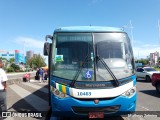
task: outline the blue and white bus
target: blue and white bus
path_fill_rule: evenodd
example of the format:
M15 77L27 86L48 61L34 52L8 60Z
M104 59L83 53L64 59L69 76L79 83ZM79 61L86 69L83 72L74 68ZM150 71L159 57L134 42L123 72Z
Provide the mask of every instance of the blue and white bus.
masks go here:
M44 55L48 55L49 61L49 82L50 100L49 100L52 112L56 115L59 115L63 117L70 116L94 118L102 118L108 115L121 115L131 113L135 111L136 107L136 78L135 73L134 58L130 40L126 32L125 32L120 28L107 27L95 26L75 26L71 27L62 27L54 30L53 36L47 35L46 37L46 41L44 45ZM49 37L53 42L47 42Z

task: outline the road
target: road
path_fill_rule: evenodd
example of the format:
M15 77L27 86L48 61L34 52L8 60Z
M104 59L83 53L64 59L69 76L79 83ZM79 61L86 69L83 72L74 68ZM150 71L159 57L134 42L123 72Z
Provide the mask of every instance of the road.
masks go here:
M35 80L31 80L31 82L23 82L12 84L8 86L7 95L7 99L8 111L21 111L28 112L26 111L36 112L40 112L45 113L42 116L46 114L49 108L48 103L48 99L47 94L48 96L47 82L45 83L39 83L39 82ZM160 113L156 111L160 111L160 96L156 91L154 87L149 83L144 82L141 80L140 79L137 83L137 90L138 94L137 99L137 110L135 111L139 111L135 113L131 116L126 116L110 117L105 119L110 120L160 120L160 116L158 118L157 115L160 115ZM20 120L23 118L19 117L10 118L9 117L5 120ZM22 119L29 120L36 120L42 118L35 118L31 117L29 118L24 118ZM143 112L146 111L146 113L140 113ZM43 120L46 117L42 117ZM154 112L149 112L152 111Z
M7 105L8 111L15 112L28 112L39 113L37 112L44 113L39 117L44 117L48 110L49 110L48 101L48 93L47 82L45 83L39 83L39 81L33 80L29 81L31 82L23 82L12 84L8 86L7 95ZM23 118L19 117L16 117L12 118L7 118L7 120L20 120ZM26 118L24 119L31 120L35 120L36 118L29 117L31 118Z
M160 93L159 95L157 92L150 82L146 82L142 79L141 79L137 81L137 91L138 95L137 96L137 107L136 111L141 111L145 111L145 114L153 115L152 114L154 115L152 116L157 115L159 116L159 118L156 119L160 120ZM141 112L139 112L140 115ZM149 116L148 119L149 120ZM138 112L137 113L138 115Z
M36 73L36 71L31 71L33 72L27 72L13 73L7 74L7 76L9 80L17 80L22 79L24 74L29 73L31 77L34 77Z

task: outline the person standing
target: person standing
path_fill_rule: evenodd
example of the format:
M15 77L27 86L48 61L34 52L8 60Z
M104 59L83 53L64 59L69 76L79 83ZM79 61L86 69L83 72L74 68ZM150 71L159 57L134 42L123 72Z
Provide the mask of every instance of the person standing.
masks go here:
M39 71L40 83L43 81L44 83L44 72L42 68L41 67Z
M0 118L3 119L2 116L2 112L6 112L7 111L6 98L6 87L7 89L6 81L8 80L7 76L5 72L2 68L3 67L3 63L1 59L0 61Z

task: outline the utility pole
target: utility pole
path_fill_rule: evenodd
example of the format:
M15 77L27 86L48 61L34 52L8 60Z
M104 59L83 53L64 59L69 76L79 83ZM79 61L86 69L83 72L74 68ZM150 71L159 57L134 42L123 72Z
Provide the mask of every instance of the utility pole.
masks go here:
M132 46L133 44L133 33L132 29L134 28L132 25L131 19L129 22L129 25L122 26L123 30L126 28L129 28L130 29L131 41Z
M130 26L131 38L131 43L133 47L133 32L132 31L133 27L130 19Z
M159 40L159 44L160 42L160 27L159 18L158 21L158 30Z
M24 39L23 48L23 53L25 57L25 45L26 41Z
M160 46L160 23L158 18L158 32L159 44ZM159 50L158 57L158 61L157 61L159 65L159 56L160 58L159 54L160 56L160 52Z

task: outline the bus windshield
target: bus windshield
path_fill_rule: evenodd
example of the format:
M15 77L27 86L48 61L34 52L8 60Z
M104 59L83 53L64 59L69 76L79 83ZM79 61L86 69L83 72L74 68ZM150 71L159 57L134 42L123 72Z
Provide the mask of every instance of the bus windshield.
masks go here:
M81 73L79 74L77 79L78 81L89 80L93 81L93 74L94 69L93 58L93 47L92 34L80 33L60 33L56 34L56 39L53 46L54 53L53 58L53 69L52 71L55 76L71 80L74 80L76 76L78 71L82 68ZM92 75L89 77L85 74L87 71L92 72Z
M94 39L96 47L96 54L100 56L101 56L105 63L110 69L116 78L116 79L120 79L128 77L132 75L133 75L134 62L133 57L133 53L131 48L129 39L125 33L95 33L94 35ZM104 65L102 65L101 61L97 61L96 80L99 81L104 81L113 80L113 78L110 73L106 70Z
M117 80L131 76L133 73L134 63L132 50L130 44L129 39L125 33L55 33L54 36L53 48L51 49L53 50L52 55L52 67L51 74L54 76L70 80L83 81L110 81L115 80L110 73L111 70L113 74ZM100 56L105 63L108 67L109 71L108 71L99 59L97 59L96 55Z

